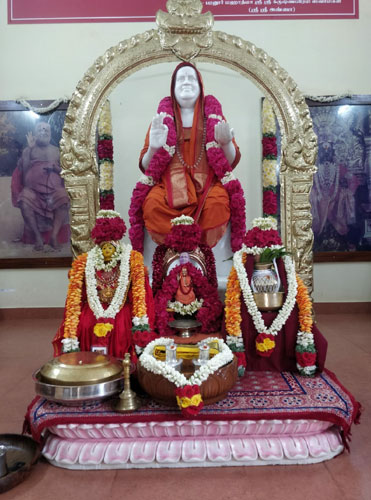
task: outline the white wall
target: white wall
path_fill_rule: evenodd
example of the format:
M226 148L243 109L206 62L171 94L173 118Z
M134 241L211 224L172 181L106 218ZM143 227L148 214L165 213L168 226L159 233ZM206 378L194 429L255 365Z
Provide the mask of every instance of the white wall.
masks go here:
M245 21L217 22L216 29L239 36L254 43L276 59L294 79L303 93L315 95L341 94L347 92L354 94L370 94L371 68L369 64L371 5L370 0L360 0L360 20ZM0 100L29 99L52 99L65 96L70 97L77 83L94 60L109 47L133 35L155 27L155 23L65 24L43 25L7 25L6 2L0 2L0 57L1 77ZM137 72L112 94L116 172L116 207L126 216L130 190L137 178L137 156L143 140L145 129L155 110L158 97L168 93L168 73L173 66L162 65L149 70L148 76ZM216 94L223 102L225 114L234 126L243 157L237 173L247 193L249 220L257 215L260 204L260 187L253 172L257 165L259 137L259 92L254 90L251 84L233 73L215 66L201 65L207 92ZM46 270L5 270L0 272L0 307L58 307L64 304L67 286L67 269ZM371 301L371 263L333 264L316 264L314 274L315 286L314 299L319 302ZM138 100L130 97L138 93L141 84L146 90L143 112L138 112ZM241 113L235 99L246 88L250 97ZM122 139L130 133L130 152ZM129 187L118 192L117 185ZM246 134L241 135L240 130L247 130Z

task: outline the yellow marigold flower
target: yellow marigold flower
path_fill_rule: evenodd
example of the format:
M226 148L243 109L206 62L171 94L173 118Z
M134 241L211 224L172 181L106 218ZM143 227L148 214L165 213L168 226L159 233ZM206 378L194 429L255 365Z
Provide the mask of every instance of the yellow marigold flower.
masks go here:
M106 336L113 328L113 324L109 323L97 323L94 327L93 333L94 331L95 336L100 337L106 337Z
M272 340L268 338L265 338L263 342L257 343L256 344L256 349L261 352L265 352L275 348L275 341Z

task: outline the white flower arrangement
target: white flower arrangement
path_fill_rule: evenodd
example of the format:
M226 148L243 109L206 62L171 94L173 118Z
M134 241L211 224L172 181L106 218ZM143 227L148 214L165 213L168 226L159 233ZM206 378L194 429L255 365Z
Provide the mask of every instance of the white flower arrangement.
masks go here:
M260 217L253 219L252 223L252 227L257 227L261 229L262 230L268 230L272 229L277 230L277 221L274 217L270 216L266 216L268 217Z
M194 224L194 220L191 216L187 216L183 214L181 216L174 218L171 220L171 224L174 225L190 225Z
M103 191L108 191L113 189L113 166L112 162L105 161L100 164L100 190Z
M307 366L303 367L297 363L296 365L298 370L301 375L309 376L313 376L315 373L317 369L316 365Z
M65 338L61 340L62 346L62 352L64 353L80 351L79 339L70 337L69 338Z
M262 111L262 130L263 134L276 134L276 125L275 116L273 108L271 104L267 98L264 98L263 102Z
M305 332L299 331L297 334L297 345L301 346L306 349L314 347L314 337L312 332Z
M110 104L109 100L106 100L101 110L98 122L98 133L100 136L104 135L108 135L112 136L112 124L111 115Z
M87 295L89 306L96 318L115 318L121 307L124 300L127 289L129 285L130 267L130 257L132 248L131 245L121 245L121 260L119 272L118 284L111 302L108 308L104 309L99 299L97 288L96 273L98 261L96 247L89 251L88 253L85 271Z
M294 263L290 257L284 255L283 259L287 277L288 286L288 290L285 302L269 328L266 327L261 313L256 305L242 258L243 253L247 250L244 248L235 253L233 259L235 269L239 280L243 298L249 313L253 321L256 331L259 333L276 336L288 319L296 303L297 285Z
M221 180L221 183L224 185L236 179L235 174L234 176L233 172L227 172Z
M153 187L155 184L155 183L152 177L144 174L139 178L139 182L146 185Z
M154 350L157 345L169 345L174 343L173 339L161 337L149 343L144 349L139 361L144 368L152 373L161 375L172 383L177 387L183 387L187 385L196 385L200 386L210 375L214 373L220 368L233 360L233 354L224 341L218 338L208 338L209 342L215 341L218 342L219 352L205 364L200 366L188 380L184 374L180 373L173 367L165 362L157 360L153 355Z
M241 249L243 252L244 253L254 255L259 255L263 253L263 251L267 249L268 248L272 250L279 249L283 248L282 247L282 245L274 245L263 247L256 247L258 246L251 247L247 247L244 243Z
M191 315L198 311L202 306L203 302L203 299L198 300L198 298L191 303L186 305L178 301L168 301L168 308L172 309L175 312L185 316L186 315Z
M106 209L101 209L97 214L96 218L98 219L103 218L112 218L121 217L119 213L113 210L108 210L110 209L104 210Z
M147 315L146 315L139 317L137 316L133 317L132 322L133 326L146 326L149 324L149 320Z

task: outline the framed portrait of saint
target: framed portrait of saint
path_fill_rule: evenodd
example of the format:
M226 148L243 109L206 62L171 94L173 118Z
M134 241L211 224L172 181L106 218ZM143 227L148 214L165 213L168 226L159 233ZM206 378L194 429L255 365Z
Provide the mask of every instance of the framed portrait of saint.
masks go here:
M50 109L51 101L32 101L22 104L15 101L0 101L0 188L2 207L0 214L0 264L1 268L42 267L61 267L70 265L72 256L70 245L69 200L61 174L59 144L68 103L62 103Z
M312 208L314 241L314 258L315 262L346 261L371 261L371 96L362 96L353 96L329 102L322 102L307 100L313 122L313 126L318 138L318 150L317 167L310 199Z

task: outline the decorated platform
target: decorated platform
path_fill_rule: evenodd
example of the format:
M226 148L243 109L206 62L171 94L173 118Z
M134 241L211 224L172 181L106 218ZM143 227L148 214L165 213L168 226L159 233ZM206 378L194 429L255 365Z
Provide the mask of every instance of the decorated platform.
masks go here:
M163 406L142 394L143 406L136 412L121 415L113 411L111 400L72 407L54 403L37 396L29 406L25 421L25 428L37 441L44 440L43 454L51 464L66 468L84 469L211 466L315 463L332 458L342 452L348 444L352 424L358 422L361 407L330 371L326 370L312 379L289 372L248 372L240 379L225 399L209 406L205 406L195 419L184 419L178 409Z

